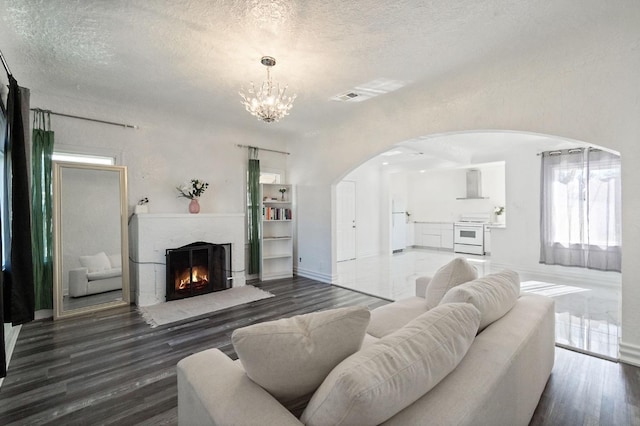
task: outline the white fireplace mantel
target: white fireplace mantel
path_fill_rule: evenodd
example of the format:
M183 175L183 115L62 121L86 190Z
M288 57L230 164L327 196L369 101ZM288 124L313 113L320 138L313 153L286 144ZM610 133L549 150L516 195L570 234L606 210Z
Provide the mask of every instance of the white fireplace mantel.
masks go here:
M232 287L245 286L245 214L237 214L137 214L133 216L130 225L130 255L131 287L135 294L135 299L138 306L147 306L165 302L166 290L166 280L165 257L167 249L178 248L194 242L200 241L217 244L232 243Z

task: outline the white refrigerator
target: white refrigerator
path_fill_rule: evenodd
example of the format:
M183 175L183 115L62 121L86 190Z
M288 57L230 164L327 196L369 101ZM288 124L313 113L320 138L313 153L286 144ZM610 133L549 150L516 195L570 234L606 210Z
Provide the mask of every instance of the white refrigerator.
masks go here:
M406 246L406 211L403 203L401 203L395 200L392 200L392 225L391 234L392 252L405 250Z

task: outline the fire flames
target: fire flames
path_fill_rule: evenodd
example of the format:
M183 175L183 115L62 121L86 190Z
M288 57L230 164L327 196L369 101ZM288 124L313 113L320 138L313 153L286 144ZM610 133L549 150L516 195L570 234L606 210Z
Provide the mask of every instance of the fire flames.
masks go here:
M193 286L196 290L203 288L209 283L208 272L208 268L201 266L195 266L190 269L186 269L178 273L175 280L175 285L176 291L187 290Z

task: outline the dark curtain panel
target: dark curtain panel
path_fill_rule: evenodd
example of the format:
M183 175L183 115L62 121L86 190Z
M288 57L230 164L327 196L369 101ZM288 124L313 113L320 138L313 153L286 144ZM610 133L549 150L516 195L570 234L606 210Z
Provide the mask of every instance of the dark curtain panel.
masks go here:
M258 158L258 150L254 148L249 148L248 177L248 195L249 199L248 230L250 249L249 270L249 274L255 274L260 272L260 237L259 233L260 229L260 187L259 183L260 177L260 166Z
M14 326L34 320L34 289L31 236L30 203L30 196L26 148L28 144L24 120L28 118L29 112L29 89L19 87L16 79L9 75L9 91L7 105L7 136L5 142L5 158L11 180L10 185L10 207L11 221L10 250L4 270L4 308L5 322L11 322Z
M53 309L53 259L52 255L53 247L52 214L52 156L54 144L54 132L50 130L50 114L39 110L34 112L32 139L32 235L35 293L35 310L44 309Z
M0 272L0 320L2 320L0 326L0 378L6 377L6 349L4 330L4 299L3 294L4 284L3 273ZM4 147L6 132L6 110L1 98L0 100L0 146ZM1 266L3 255L2 247L3 235L3 227L2 214L0 214L0 266ZM0 176L0 184L4 186L4 176ZM0 191L1 194L5 191Z

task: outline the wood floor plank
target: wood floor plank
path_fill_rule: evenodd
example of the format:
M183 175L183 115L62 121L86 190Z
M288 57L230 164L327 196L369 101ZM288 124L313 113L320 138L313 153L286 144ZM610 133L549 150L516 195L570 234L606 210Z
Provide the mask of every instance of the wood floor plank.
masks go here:
M7 375L0 391L0 424L34 424L175 425L177 421L177 390L175 366L179 360L193 353L216 347L233 358L237 358L231 342L231 333L237 328L261 322L338 307L361 305L372 309L389 302L372 296L300 277L255 284L276 296L151 329L144 321L135 307L124 307L59 321L43 320L23 325ZM640 369L613 363L557 348L555 368L532 420L531 425L571 425L620 424L639 425Z

